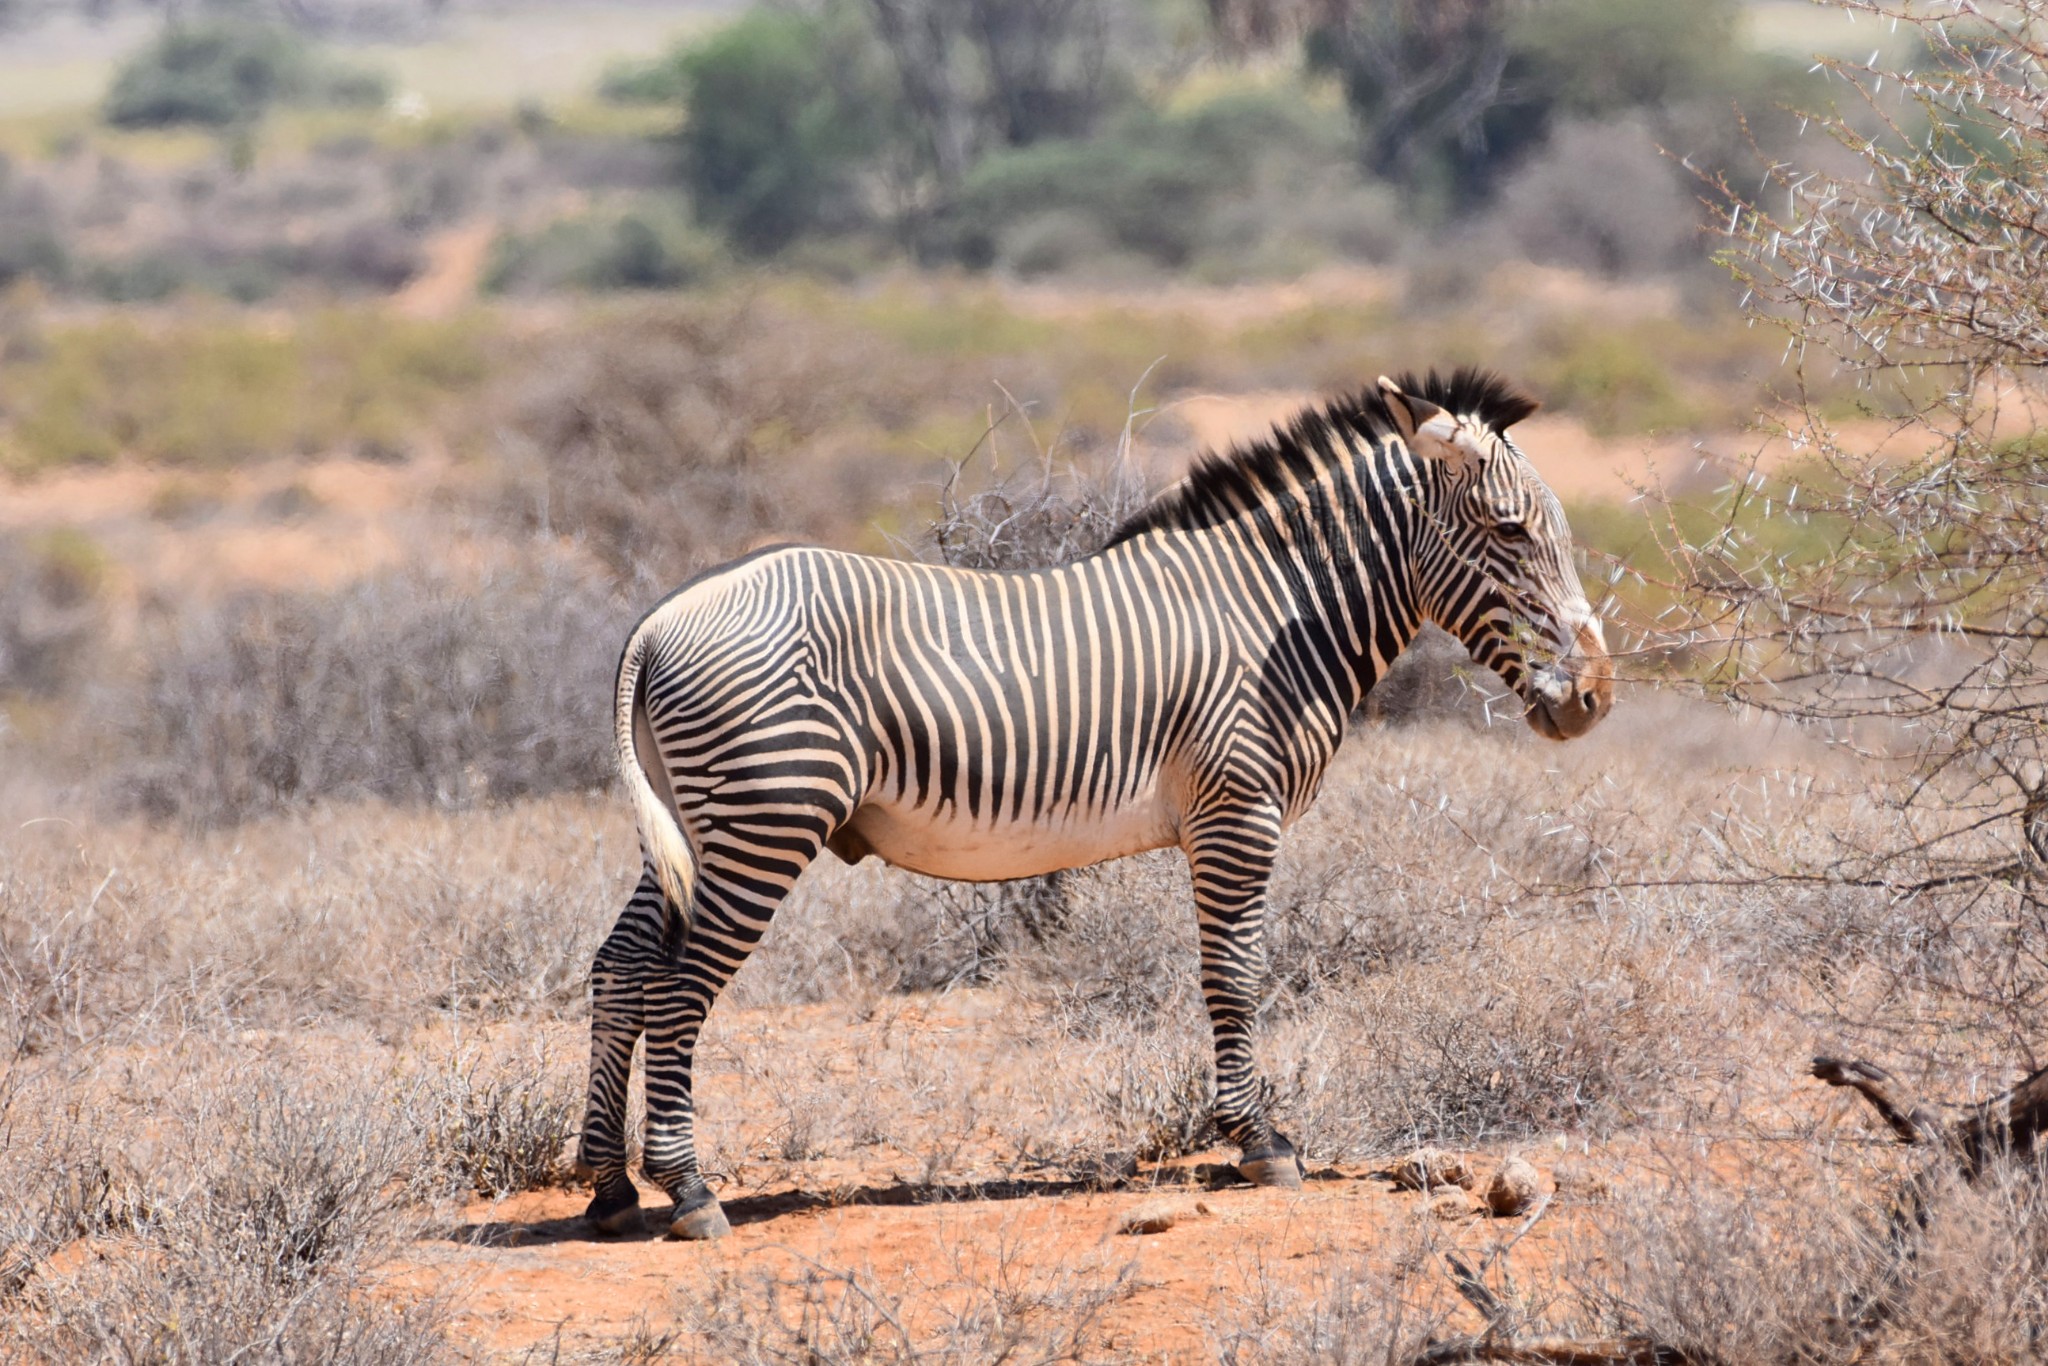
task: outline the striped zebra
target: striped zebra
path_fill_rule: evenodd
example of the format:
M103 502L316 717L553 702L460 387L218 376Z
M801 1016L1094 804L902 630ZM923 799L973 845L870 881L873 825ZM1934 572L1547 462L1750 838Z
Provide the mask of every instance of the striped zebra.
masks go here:
M708 1011L821 849L957 880L1016 879L1177 844L1191 865L1204 997L1215 1035L1216 1119L1251 1183L1296 1186L1303 1173L1293 1147L1265 1114L1251 1040L1263 976L1265 894L1283 831L1307 809L1361 699L1427 621L1445 627L1522 697L1530 726L1555 740L1582 735L1610 709L1613 677L1599 622L1583 594L1561 505L1505 433L1537 404L1487 372L1394 381L1303 413L1259 444L1206 460L1122 527L1106 550L1064 566L1024 572L963 571L800 546L765 549L696 577L656 606L629 635L616 679L617 742L643 845L643 875L594 964L591 1082L578 1163L596 1189L587 1217L607 1233L640 1227L623 1135L635 1040L646 1034L644 1174L674 1197L673 1236L718 1237L729 1229L695 1156L691 1058Z

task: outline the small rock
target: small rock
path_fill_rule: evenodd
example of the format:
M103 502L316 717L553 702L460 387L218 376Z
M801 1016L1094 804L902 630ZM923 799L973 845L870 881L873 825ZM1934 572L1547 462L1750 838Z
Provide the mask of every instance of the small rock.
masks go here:
M1535 1203L1541 1192L1541 1175L1533 1165L1519 1156L1510 1156L1493 1175L1481 1192L1481 1200L1494 1216L1509 1216L1523 1213Z
M1455 1185L1439 1192L1431 1197L1427 1208L1434 1217L1446 1220L1462 1219L1474 1212L1473 1197L1465 1190Z
M1584 1199L1598 1199L1611 1194L1611 1183L1606 1175L1580 1162L1558 1164L1553 1177L1557 1190L1561 1193Z
M1423 1190L1446 1186L1469 1187L1474 1180L1474 1174L1461 1155L1433 1148L1422 1148L1392 1163L1386 1173L1400 1190Z
M1126 1211L1118 1221L1117 1232L1121 1234L1141 1235L1165 1232L1186 1219L1209 1212L1205 1204L1179 1200L1157 1199L1141 1203Z

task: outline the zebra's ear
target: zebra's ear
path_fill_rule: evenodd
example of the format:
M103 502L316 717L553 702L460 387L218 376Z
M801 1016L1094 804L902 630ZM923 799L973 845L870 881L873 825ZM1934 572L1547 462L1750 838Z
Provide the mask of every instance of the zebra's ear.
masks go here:
M1378 387L1407 447L1417 458L1446 461L1455 465L1462 465L1483 453L1455 416L1440 406L1422 397L1404 392L1391 378L1380 376Z
M1413 447L1419 430L1434 419L1448 416L1441 407L1419 396L1407 394L1390 378L1382 374L1377 381L1377 385L1405 443Z

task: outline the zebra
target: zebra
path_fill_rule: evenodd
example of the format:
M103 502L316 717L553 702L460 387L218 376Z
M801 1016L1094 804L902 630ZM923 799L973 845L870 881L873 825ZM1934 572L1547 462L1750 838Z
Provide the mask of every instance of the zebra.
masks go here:
M595 1188L586 1216L603 1233L642 1227L623 1134L635 1040L646 1034L643 1174L673 1197L672 1237L720 1237L730 1225L697 1164L692 1056L707 1014L808 865L825 850L957 880L1019 879L1177 844L1191 868L1204 998L1214 1034L1216 1120L1250 1183L1292 1188L1305 1174L1294 1147L1267 1116L1251 1036L1262 984L1265 895L1283 832L1307 809L1361 699L1427 621L1448 630L1523 699L1528 725L1553 740L1581 736L1612 709L1613 673L1600 622L1582 590L1562 505L1506 433L1538 404L1497 375L1470 368L1400 378L1306 409L1262 441L1205 459L1123 525L1104 550L1062 566L1028 571L966 571L804 546L767 547L695 577L657 604L628 636L616 677L616 740L643 847L641 879L593 963L590 1089L576 1168Z

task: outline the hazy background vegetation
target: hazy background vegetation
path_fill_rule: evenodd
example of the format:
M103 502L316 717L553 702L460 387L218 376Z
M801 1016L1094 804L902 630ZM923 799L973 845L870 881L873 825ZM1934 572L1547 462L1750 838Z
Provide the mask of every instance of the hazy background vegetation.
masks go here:
M1567 752L1542 748L1448 639L1430 636L1380 689L1277 887L1267 1053L1285 1115L1318 1162L1364 1166L1413 1143L1572 1146L1610 1174L1558 1194L1581 1239L1523 1299L1532 1325L1720 1344L1731 1359L1866 1360L1867 1341L1803 1338L1903 1255L1885 1235L1887 1166L1786 1085L1812 1050L1869 1050L1947 1098L1987 1094L2040 1060L2048 934L2024 837L2042 787L2034 693L1972 694L2006 729L1942 751L1982 800L1954 855L1975 879L1955 895L1862 854L1922 848L1926 810L1954 797L1911 763L1964 645L1908 610L1878 623L1920 710L1905 727L1857 692L1832 716L1799 690L1800 630L1878 581L1891 608L1940 593L1950 621L2000 619L2032 667L2039 480L2031 417L1960 418L1983 463L1926 465L1928 414L1974 386L1927 378L1939 335L1877 372L1825 356L1816 301L1713 258L1768 247L1776 197L1862 180L1869 158L1924 139L1940 108L1854 96L1840 64L1956 70L1935 39L1791 0L816 0L572 5L474 0L0 0L0 1235L0 1356L397 1361L447 1353L460 1293L392 1268L471 1199L557 1183L578 1112L584 965L630 883L632 831L610 792L609 671L637 613L690 572L772 539L997 566L1076 554L1205 447L1252 436L1302 402L1411 366L1495 365L1544 400L1523 441L1566 501L1629 682L1616 720ZM712 1026L707 1139L757 1191L803 1187L830 1163L907 1162L928 1189L1027 1170L1100 1185L1206 1146L1206 1068L1182 875L1164 858L1076 875L1030 896L836 867L808 884ZM1897 1360L2039 1350L2039 1183L1962 1192ZM1207 1342L1225 1360L1362 1358L1457 1321L1410 1263L1342 1266L1215 1311ZM662 1349L705 1358L869 1351L853 1298L793 1329L761 1287L730 1284L725 1312L688 1300L650 1310L690 1328ZM979 1360L1019 1333L1046 1355L1090 1355L1130 1286L1049 1289L1017 1320L956 1314L936 1350ZM902 1012L943 992L1003 1003L971 1065L890 1032ZM845 1102L845 1051L902 1109ZM1944 537L1993 486L1996 538ZM1659 1267L1729 1268L1690 1300ZM2022 137L1998 176L2025 188L2038 168ZM587 1348L647 1360L646 1338ZM1906 523L1929 558L1892 553ZM1031 1066L1048 1037L1071 1067Z

